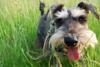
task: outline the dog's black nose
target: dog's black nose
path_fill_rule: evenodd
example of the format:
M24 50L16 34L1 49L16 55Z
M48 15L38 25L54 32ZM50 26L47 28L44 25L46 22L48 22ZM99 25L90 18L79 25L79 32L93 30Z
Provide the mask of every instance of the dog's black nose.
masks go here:
M75 47L77 42L79 42L72 37L68 36L65 37L64 38L64 43L69 47Z

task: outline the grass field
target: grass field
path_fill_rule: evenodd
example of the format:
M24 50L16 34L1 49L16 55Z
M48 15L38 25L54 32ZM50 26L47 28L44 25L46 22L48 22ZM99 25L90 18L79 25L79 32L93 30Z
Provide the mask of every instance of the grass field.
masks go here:
M26 52L29 50L32 50L35 54L35 51L37 55L40 50L39 49L35 49L34 46L35 44L34 43L36 38L36 34L38 23L40 17L39 17L40 15L38 5L39 7L39 1L37 0L0 0L0 67L49 67L48 64L48 59L38 60L40 61L34 61L30 59L26 56ZM89 28L93 30L96 33L99 43L96 47L95 49L91 48L88 49L85 58L85 66L88 67L100 67L100 20L98 21L90 12L89 16L90 16L88 21L89 25ZM44 0L45 4L46 4L46 8L45 10L53 4L56 3L64 3L67 7L71 7L77 4L80 0ZM71 64L69 63L67 59L62 61L63 67L81 67L81 66L80 62L74 62ZM100 15L100 0L87 0L91 3L97 7L97 11L99 12Z

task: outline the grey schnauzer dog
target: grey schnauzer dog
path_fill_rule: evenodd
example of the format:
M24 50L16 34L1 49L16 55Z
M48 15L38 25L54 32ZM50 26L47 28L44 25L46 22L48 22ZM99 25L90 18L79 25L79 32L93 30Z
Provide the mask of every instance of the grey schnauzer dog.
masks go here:
M63 50L64 51L64 55L67 55L69 60L73 61L76 60L80 60L80 58L81 58L83 54L83 50L89 47L89 46L94 47L95 47L95 46L98 42L96 36L94 32L88 28L88 24L87 22L88 18L87 18L90 11L98 20L99 18L99 16L95 9L93 5L83 2L80 2L76 7L72 8L65 8L63 4L57 4L52 6L47 12L48 13L42 14L44 13L43 10L41 9L40 11L42 10L41 18L40 21L38 29L38 45L42 46L43 48L45 41L46 37L48 34L49 32L49 35L46 41L48 42L46 46L48 46L54 54L54 56L56 52L59 52ZM40 8L41 8L45 8L44 7L43 3Z

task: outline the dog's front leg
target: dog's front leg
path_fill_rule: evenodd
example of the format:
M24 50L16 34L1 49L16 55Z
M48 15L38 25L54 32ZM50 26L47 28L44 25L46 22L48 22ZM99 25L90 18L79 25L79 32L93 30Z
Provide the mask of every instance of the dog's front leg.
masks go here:
M51 46L51 50L52 54L56 59L56 67L62 67L62 65L59 57L56 51L54 46L52 44Z
M85 62L83 58L82 59L81 57L80 62L82 65L82 67L86 67L85 64Z

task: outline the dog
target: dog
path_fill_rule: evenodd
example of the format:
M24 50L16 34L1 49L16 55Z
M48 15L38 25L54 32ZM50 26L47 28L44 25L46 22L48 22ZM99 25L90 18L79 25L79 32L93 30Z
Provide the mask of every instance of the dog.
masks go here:
M64 4L57 4L52 6L48 9L47 13L43 14L44 13L42 9L44 9L44 7L40 7L42 11L42 12L39 25L38 28L38 36L37 34L38 44L39 46L43 47L45 42L47 41L46 47L48 47L52 50L51 51L56 58L57 60L57 56L55 54L59 55L57 53L57 52L61 52L63 51L65 56L66 55L67 55L69 60L72 61L77 61L81 59L84 53L83 53L85 48L86 49L91 46L92 47L94 48L95 46L98 42L97 37L96 39L96 34L91 30L88 28L88 22L87 24L88 16L89 12L90 12L98 19L100 18L98 13L96 11L93 5L89 4L85 2L79 2L78 5L73 8L66 8L65 9ZM48 35L49 33L49 35L46 40L46 36ZM60 63L59 58L58 60L59 62L57 63ZM59 66L62 67L62 65ZM39 5L42 6L44 5Z

